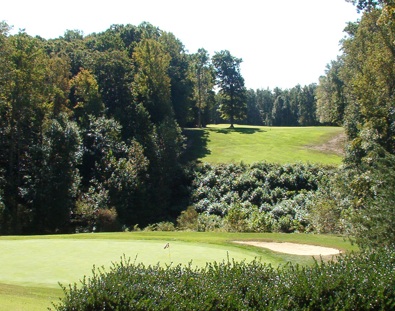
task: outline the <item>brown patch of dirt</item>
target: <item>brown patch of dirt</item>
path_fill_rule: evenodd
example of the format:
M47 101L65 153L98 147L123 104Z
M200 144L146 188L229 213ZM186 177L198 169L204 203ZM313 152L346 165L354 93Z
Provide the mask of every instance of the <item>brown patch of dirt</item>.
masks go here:
M345 149L346 137L345 133L341 133L332 138L328 141L320 145L310 146L308 146L309 148L327 153L334 153L339 155L344 156L345 152Z
M277 242L270 242L248 241L234 241L234 243L248 245L265 248L278 252L296 255L324 256L332 255L336 255L340 253L339 249L317 246L313 245L293 243L285 242L281 243Z

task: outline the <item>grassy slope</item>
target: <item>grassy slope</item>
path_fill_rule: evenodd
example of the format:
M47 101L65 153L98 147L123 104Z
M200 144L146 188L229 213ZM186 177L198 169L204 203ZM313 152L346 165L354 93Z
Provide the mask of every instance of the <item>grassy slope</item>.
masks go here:
M342 157L334 152L330 153L316 150L311 147L322 145L345 131L339 127L269 127L247 126L238 126L233 130L228 128L228 125L212 125L205 129L186 129L185 133L189 139L189 150L187 156L189 160L196 159L202 162L217 163L241 162L250 163L261 161L280 163L305 162L337 165L341 163Z
M115 233L16 237L0 237L0 263L0 310L42 310L61 295L57 282L61 281L66 285L71 282L77 281L85 275L90 275L92 266L109 266L112 261L118 261L123 254L127 257L141 261L147 264L155 264L159 261L166 265L171 262L188 264L192 259L192 264L203 266L207 260L226 261L228 256L237 260L252 260L256 258L276 266L290 261L308 265L313 259L309 256L298 256L276 253L263 249L247 246L229 244L235 240L253 240L297 242L338 248L344 251L356 249L341 237L321 235L291 234L220 233L172 232L134 232L132 233ZM170 243L170 249L163 248L166 243Z

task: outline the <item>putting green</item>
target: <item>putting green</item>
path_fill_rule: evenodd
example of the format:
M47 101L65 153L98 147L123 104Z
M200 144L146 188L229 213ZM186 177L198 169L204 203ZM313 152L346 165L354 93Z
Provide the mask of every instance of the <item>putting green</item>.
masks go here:
M203 266L208 262L221 261L231 259L237 261L258 259L263 254L231 245L225 246L200 243L191 243L179 241L169 241L169 247L165 248L167 241L156 240L152 241L133 240L129 241L121 240L116 240L42 239L30 239L28 240L0 240L0 283L54 287L58 287L58 282L66 285L73 282L77 282L85 275L90 276L94 265L98 267L109 267L112 262L119 261L123 255L137 262L142 262L146 265L154 265L158 263L162 265L177 264L187 264L191 262L193 266ZM265 262L269 263L265 257Z

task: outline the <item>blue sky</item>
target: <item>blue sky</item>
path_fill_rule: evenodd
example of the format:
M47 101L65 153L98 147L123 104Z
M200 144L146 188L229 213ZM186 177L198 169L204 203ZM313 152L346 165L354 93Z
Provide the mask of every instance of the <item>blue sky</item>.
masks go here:
M3 2L0 12L0 19L15 27L14 32L24 28L28 34L51 38L62 36L67 29L80 29L86 34L103 31L113 24L129 24L138 25L145 20L165 31L172 32L184 44L186 49L192 54L202 47L209 51L210 55L219 50L229 50L232 55L243 59L241 70L247 88L290 88L298 84L304 85L317 82L320 75L324 74L326 65L340 54L339 42L344 36L343 30L347 22L356 20L359 16L353 6L344 0L203 0L196 1L178 0L129 0L95 1L73 0L64 1L34 0L21 0Z

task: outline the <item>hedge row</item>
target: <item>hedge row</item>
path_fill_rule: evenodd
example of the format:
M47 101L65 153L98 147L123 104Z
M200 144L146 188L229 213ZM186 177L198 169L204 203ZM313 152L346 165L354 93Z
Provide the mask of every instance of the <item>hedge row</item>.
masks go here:
M277 268L256 261L249 263L228 262L207 264L205 268L194 268L190 265L186 267L179 266L171 267L150 266L146 267L142 264L135 264L125 259L113 265L109 272L98 269L94 270L93 277L82 279L81 284L70 285L68 289L64 288L65 296L54 309L59 311L84 310L393 310L395 306L395 252L389 248L355 254L342 255L335 261L326 262L320 261L309 267L295 265L291 264Z

